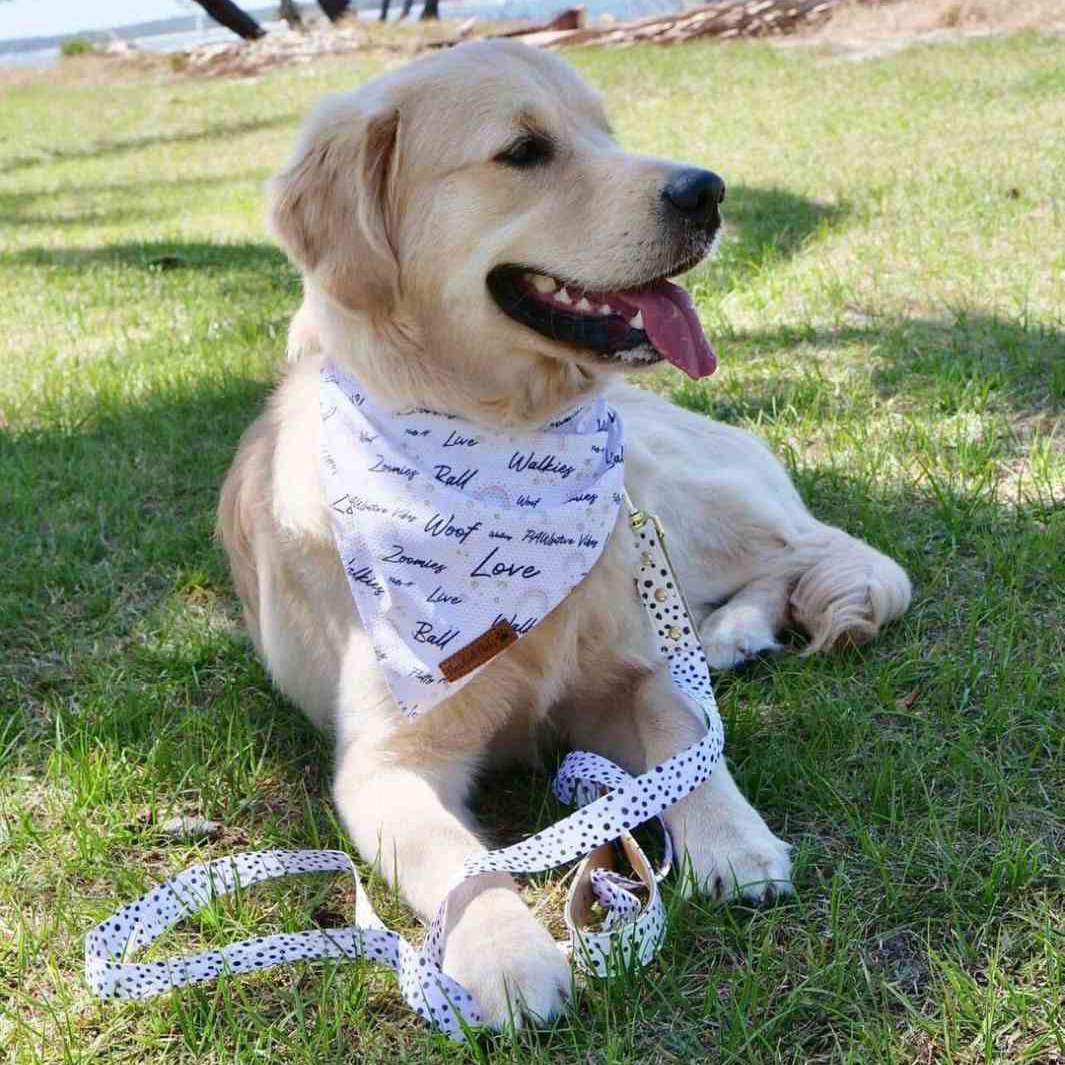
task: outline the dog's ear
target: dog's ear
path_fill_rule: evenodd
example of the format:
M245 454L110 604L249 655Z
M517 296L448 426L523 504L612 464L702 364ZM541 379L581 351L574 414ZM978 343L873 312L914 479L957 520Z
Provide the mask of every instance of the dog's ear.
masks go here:
M311 120L291 164L271 181L270 223L274 234L304 274L344 306L354 310L384 310L393 304L399 269L390 235L390 218L395 195L395 157L400 114L393 106L370 110L353 105L350 97L327 102Z

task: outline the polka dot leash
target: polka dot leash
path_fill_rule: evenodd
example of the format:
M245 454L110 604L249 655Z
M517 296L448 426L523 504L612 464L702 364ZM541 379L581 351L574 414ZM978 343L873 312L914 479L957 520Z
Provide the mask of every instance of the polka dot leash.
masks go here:
M372 908L350 856L340 851L274 851L243 853L192 867L159 885L88 933L85 944L85 972L90 987L99 997L121 999L147 998L183 985L210 981L221 975L259 971L298 961L326 958L362 959L384 965L396 972L404 999L418 1014L450 1035L461 1038L464 1026L478 1026L482 1019L469 993L393 931L387 930ZM222 896L258 883L294 875L345 871L353 877L356 891L355 926L338 929L315 929L252 938L191 956L141 963L126 962L126 955L153 942L167 930Z
M221 975L263 970L297 961L325 958L361 959L386 966L396 972L405 1002L428 1022L459 1042L483 1020L474 997L442 971L450 902L474 888L477 877L494 872L528 873L543 871L583 857L566 902L565 915L573 961L580 972L602 977L653 960L665 931L665 913L657 885L672 864L672 844L662 822L664 860L657 873L629 831L655 818L707 780L723 753L723 732L704 655L667 554L658 520L635 509L629 500L631 526L638 555L635 582L675 685L703 715L708 729L703 739L635 778L603 756L573 751L563 762L552 786L559 800L578 807L572 814L517 844L468 859L433 920L420 950L384 926L373 910L350 856L340 851L268 851L239 854L192 867L156 887L88 933L85 940L86 980L100 998L144 998ZM288 876L339 871L351 875L355 885L355 924L341 929L312 929L253 938L191 956L136 963L126 959L217 898L258 883ZM620 850L635 875L624 876L613 867Z

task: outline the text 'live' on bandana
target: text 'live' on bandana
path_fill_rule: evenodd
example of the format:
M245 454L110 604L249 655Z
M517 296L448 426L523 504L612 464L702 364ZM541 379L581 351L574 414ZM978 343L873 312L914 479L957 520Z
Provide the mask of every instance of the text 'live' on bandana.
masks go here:
M496 654L534 627L573 590L598 560L615 526L623 496L623 444L621 419L600 396L535 430L515 433L489 429L451 415L425 410L390 411L374 403L355 380L331 364L321 375L322 461L323 479L340 557L359 613L399 707L413 717L451 695Z

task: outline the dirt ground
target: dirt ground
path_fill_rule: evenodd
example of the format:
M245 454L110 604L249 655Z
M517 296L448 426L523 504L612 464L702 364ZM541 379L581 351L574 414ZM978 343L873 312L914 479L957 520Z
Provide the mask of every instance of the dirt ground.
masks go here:
M865 0L855 0L833 13L824 24L811 33L788 41L795 44L820 43L850 54L856 58L872 57L916 43L970 36L980 36L1029 30L1065 33L1065 0L885 0L876 4Z

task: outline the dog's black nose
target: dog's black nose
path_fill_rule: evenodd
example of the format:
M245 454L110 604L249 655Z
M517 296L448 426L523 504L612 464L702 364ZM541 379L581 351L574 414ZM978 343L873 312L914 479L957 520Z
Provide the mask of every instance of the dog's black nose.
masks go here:
M663 198L685 218L697 223L707 223L718 220L718 205L724 201L726 189L723 179L713 172L694 168L679 169L668 181L662 191Z

